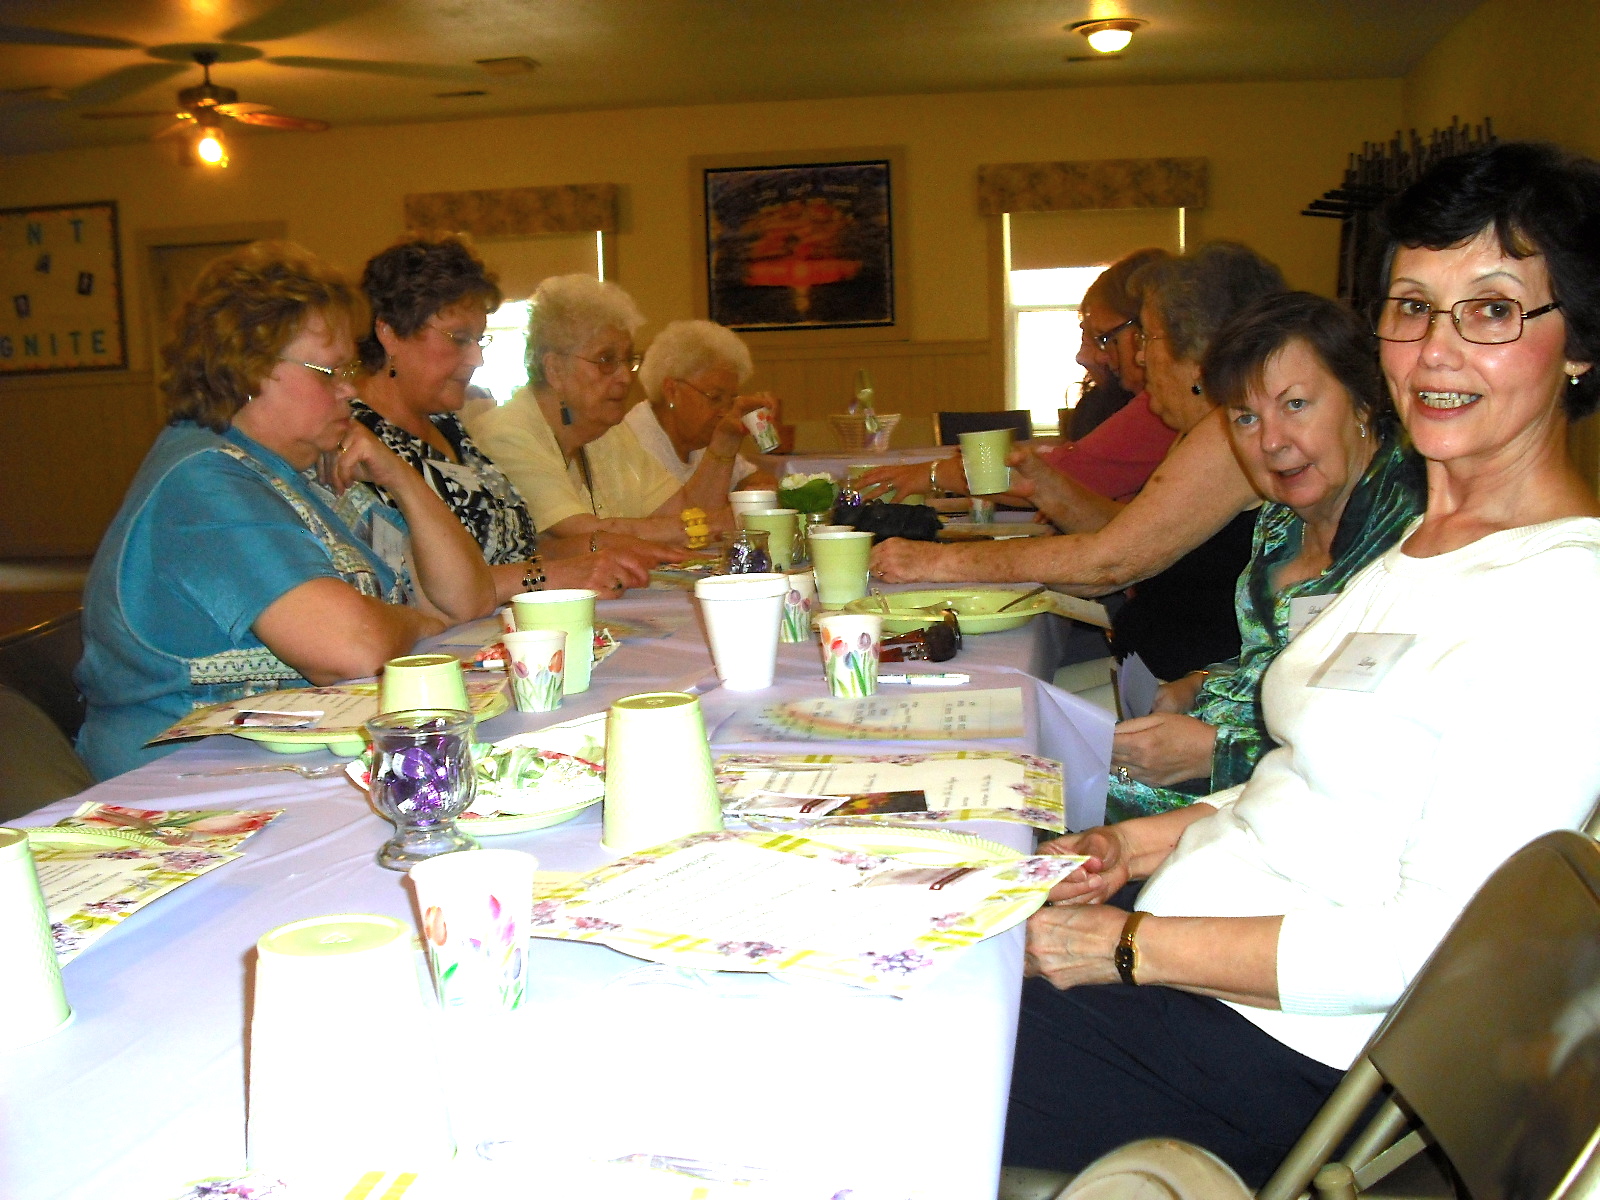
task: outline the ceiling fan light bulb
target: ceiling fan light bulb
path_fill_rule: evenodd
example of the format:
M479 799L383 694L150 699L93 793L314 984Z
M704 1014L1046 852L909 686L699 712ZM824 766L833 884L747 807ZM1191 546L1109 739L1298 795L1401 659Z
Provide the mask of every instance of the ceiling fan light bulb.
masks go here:
M198 159L207 166L222 168L228 166L228 157L225 145L219 136L213 132L207 132L195 143L195 152Z
M1117 53L1126 48L1132 39L1132 31L1127 29L1107 28L1088 33L1087 40L1090 46L1096 51L1103 54Z

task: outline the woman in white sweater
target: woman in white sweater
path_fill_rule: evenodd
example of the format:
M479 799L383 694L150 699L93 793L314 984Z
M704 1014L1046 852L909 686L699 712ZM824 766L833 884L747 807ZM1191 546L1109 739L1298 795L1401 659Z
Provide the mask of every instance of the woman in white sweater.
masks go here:
M1254 1186L1264 1182L1477 887L1513 851L1549 829L1580 826L1600 793L1600 699L1590 683L1600 669L1600 504L1567 458L1567 425L1600 402L1593 362L1600 354L1600 166L1541 145L1507 144L1440 162L1393 203L1386 294L1372 315L1385 377L1408 433L1428 464L1427 512L1287 647L1264 679L1263 706L1276 748L1245 784L1183 809L1066 837L1052 848L1093 857L1030 923L1024 997L1007 1131L1007 1163L1074 1170L1135 1137L1180 1136L1214 1150ZM1129 880L1146 880L1131 912L1107 903Z

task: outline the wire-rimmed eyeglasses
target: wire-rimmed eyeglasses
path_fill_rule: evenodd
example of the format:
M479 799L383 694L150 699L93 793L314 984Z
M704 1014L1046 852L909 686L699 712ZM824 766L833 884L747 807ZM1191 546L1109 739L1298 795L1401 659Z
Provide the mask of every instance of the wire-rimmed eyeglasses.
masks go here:
M568 356L578 358L597 367L603 375L608 376L625 369L629 374L637 373L642 362L642 355L633 352L625 356L618 356L608 351L597 358L591 358L571 352Z
M305 367L324 376L329 383L352 383L358 378L361 371L361 362L353 361L339 366L331 367L279 356L277 361Z
M481 349L486 347L493 342L493 335L486 333L475 337L469 333L462 331L450 330L438 325L429 323L429 326L449 339L460 351L465 351L474 345Z
M1555 301L1525 312L1518 300L1499 297L1480 297L1461 300L1445 309L1436 309L1426 301L1412 297L1389 296L1376 303L1372 322L1373 333L1381 340L1400 343L1421 341L1429 335L1434 318L1442 313L1448 313L1457 332L1464 340L1474 344L1493 345L1514 342L1522 336L1525 322L1561 308L1561 301Z

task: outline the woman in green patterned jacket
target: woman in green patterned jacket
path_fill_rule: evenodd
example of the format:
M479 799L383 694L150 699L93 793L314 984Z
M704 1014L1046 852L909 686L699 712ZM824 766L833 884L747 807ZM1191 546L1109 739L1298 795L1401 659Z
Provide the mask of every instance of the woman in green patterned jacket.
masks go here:
M1272 744L1259 711L1261 680L1274 658L1357 571L1390 546L1422 508L1426 487L1420 460L1402 444L1393 412L1382 389L1371 336L1351 309L1322 297L1300 292L1266 297L1221 329L1203 363L1204 389L1226 409L1234 450L1254 488L1267 499L1257 519L1251 561L1238 582L1236 604L1242 640L1241 656L1162 686L1152 714L1121 722L1115 733L1106 819L1116 821L1186 806L1196 798L1245 781Z

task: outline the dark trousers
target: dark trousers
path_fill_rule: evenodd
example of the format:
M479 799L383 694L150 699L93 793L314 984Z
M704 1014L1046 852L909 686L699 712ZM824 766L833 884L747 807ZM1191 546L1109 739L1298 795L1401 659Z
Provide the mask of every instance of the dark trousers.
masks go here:
M1059 991L1040 977L1024 985L1004 1147L1005 1164L1078 1172L1104 1153L1136 1139L1161 1136L1185 1139L1219 1155L1252 1187L1262 1186L1341 1079L1343 1073L1286 1047L1218 1000L1158 986L1093 985Z

